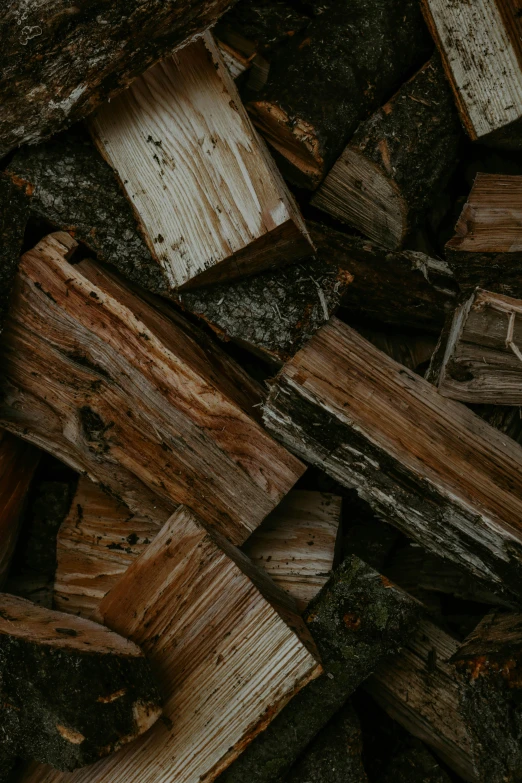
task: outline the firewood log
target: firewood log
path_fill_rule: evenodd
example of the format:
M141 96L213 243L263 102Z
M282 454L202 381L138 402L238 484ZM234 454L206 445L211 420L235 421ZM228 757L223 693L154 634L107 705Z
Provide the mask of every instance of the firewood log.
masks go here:
M398 326L402 328L413 327L438 333L444 324L447 313L453 311L456 305L458 289L451 270L445 262L414 251L391 252L373 244L369 241L350 235L313 222L310 226L312 239L316 245L319 259L331 260L352 274L354 278L345 292L342 303L351 319L360 318Z
M68 778L38 767L25 780L49 783L66 779L72 783L95 783L109 780L113 783L151 783L212 781L270 721L294 693L321 673L311 638L288 597L243 555L218 534L209 534L189 510L182 506L167 522L154 541L131 566L100 604L99 615L108 626L126 634L145 650L158 673L165 698L164 721L159 721L147 736L112 757Z
M457 223L454 236L446 245L446 257L458 283L464 293L470 295L476 287L522 299L522 176L511 176L479 173Z
M129 89L100 109L89 124L97 146L116 172L140 222L150 250L171 289L190 287L241 277L312 254L313 247L298 208L264 145L254 130L212 36L207 34L172 58L165 60L134 81Z
M422 743L418 742L395 756L387 768L384 776L380 779L380 783L434 783L451 783L451 779L433 756Z
M236 364L177 315L169 320L89 260L70 265L65 256L76 243L67 234L49 236L22 257L16 295L2 345L6 376L0 419L6 428L39 445L108 488L136 513L154 519L186 501L232 540L241 544L283 497L303 472L303 466L269 437L245 410L262 398L252 380Z
M268 573L276 583L293 597L299 610L303 611L328 580L340 548L340 521L342 498L331 494L296 490L288 494L279 505L245 543L243 550L252 561Z
M0 588L4 587L12 557L18 537L22 515L26 501L29 487L40 458L39 450L7 432L0 430Z
M429 55L430 47L418 4L409 0L378 0L372 3L340 0L315 18L273 56L267 85L247 106L257 126L279 155L283 172L288 179L300 187L315 189L338 157L359 123L371 111L377 108L395 90L412 67L421 65Z
M354 783L368 783L361 756L362 752L362 742L361 731L358 717L352 705L348 703L321 731L285 779L285 783Z
M0 175L0 332L6 318L10 297L18 266L28 215L28 205L18 188L3 175Z
M3 107L0 125L0 157L22 143L33 143L68 126L90 113L103 101L114 96L151 65L209 26L232 5L232 0L182 0L176 3L159 3L152 0L132 0L123 4L112 3L103 8L96 4L64 6L59 0L14 0L5 11L0 26L0 37L5 43L1 58L0 101Z
M522 149L521 98L522 94L521 29L517 4L498 0L479 0L470 4L464 3L455 4L450 0L423 0L422 5L427 23L443 58L444 66L453 88L455 100L463 123L471 139L496 146L514 149Z
M430 334L419 334L411 331L387 329L380 330L358 325L356 330L377 348L399 363L410 369L418 372L418 368L429 363L437 344L435 337Z
M381 246L393 249L401 249L407 236L420 221L438 193L445 187L456 165L458 148L462 132L450 89L438 56L434 57L380 109L359 125L353 137L313 198L312 204L355 228Z
M9 747L16 755L50 764L61 770L72 770L91 763L113 752L149 729L161 714L160 695L149 664L138 646L110 630L93 622L45 609L23 599L0 593L0 659L2 690L2 707L0 711L0 729L4 751Z
M332 718L362 681L366 679L381 659L398 651L404 641L416 626L419 618L419 607L415 601L357 558L347 558L335 572L327 584L309 606L304 617L321 653L325 673L301 691L284 709L269 726L219 779L219 783L272 783L286 774L318 733Z
M394 525L429 550L456 562L485 582L492 591L506 597L520 596L522 532L520 522L522 499L519 477L522 466L522 449L460 404L441 396L430 384L383 354L346 325L334 318L283 368L271 390L263 414L268 430L297 454L317 466L345 486L354 487L382 519Z

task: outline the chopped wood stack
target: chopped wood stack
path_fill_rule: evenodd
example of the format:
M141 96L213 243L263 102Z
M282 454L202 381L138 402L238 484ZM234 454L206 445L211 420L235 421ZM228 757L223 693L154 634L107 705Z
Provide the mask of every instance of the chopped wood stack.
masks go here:
M6 45L0 59L0 486L0 783L512 783L522 778L520 686L522 659L522 160L522 30L516 5L495 0L456 4L450 0L137 0L64 6L61 0L12 0L0 23Z

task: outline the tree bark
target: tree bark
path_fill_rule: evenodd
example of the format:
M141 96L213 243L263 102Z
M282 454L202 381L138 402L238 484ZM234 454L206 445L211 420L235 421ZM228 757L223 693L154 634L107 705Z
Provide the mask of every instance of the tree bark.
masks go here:
M481 579L502 598L520 596L520 558L522 539L520 516L522 509L519 475L522 465L522 450L461 405L442 397L429 383L387 357L347 326L334 318L282 369L273 386L264 409L264 423L271 433L308 462L318 466L346 487L356 488L362 499L368 501L380 518L392 524L436 554L449 558Z
M355 228L379 245L395 250L402 247L407 236L420 221L438 193L445 187L456 165L459 142L462 132L450 89L438 56L434 57L380 109L360 124L348 145L329 173L312 200L312 204Z
M138 646L104 627L89 621L39 607L26 600L5 594L0 594L0 662L2 682L2 708L0 712L0 730L4 740L3 750L9 749L26 759L35 759L63 770L71 770L89 764L121 747L147 730L161 715L160 696L148 662Z
M18 267L28 216L28 204L16 186L0 173L0 331L2 330L7 314L12 290Z
M11 0L1 21L0 37L5 43L1 58L0 100L3 108L0 124L0 157L22 143L34 143L63 129L92 112L97 106L126 88L133 79L184 42L214 23L218 17L232 5L232 0L183 0L179 2L152 0L133 0L129 2L108 4L97 0L66 8L60 0Z
M383 102L399 85L410 69L421 64L429 56L430 46L418 5L410 0L376 0L372 3L343 1L328 7L276 53L271 62L269 78L264 90L247 106L257 126L278 154L284 175L297 186L314 189L319 185L364 117Z

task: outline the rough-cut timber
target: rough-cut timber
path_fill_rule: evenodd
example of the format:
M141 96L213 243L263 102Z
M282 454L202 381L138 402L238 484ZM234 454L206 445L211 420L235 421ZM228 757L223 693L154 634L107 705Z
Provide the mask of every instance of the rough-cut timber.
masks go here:
M340 0L315 18L276 53L272 60L268 81L265 88L247 105L255 123L280 156L284 175L298 186L315 189L338 157L359 123L372 110L377 108L400 84L402 79L412 67L421 65L429 55L430 47L418 4L412 0L350 0Z
M470 295L476 287L522 299L522 176L479 173L457 223L454 236L446 245L446 257L463 292Z
M8 748L25 759L35 759L63 770L71 770L91 763L111 753L146 731L161 715L160 696L150 665L137 645L101 625L40 607L26 600L0 593L0 660L2 707L0 711L0 729L4 752Z
M354 487L382 519L394 525L434 553L451 559L484 581L499 596L521 596L522 490L520 483L522 448L495 430L462 405L439 395L432 385L386 356L346 325L334 318L283 368L273 386L264 409L265 426L293 452L322 469L346 487Z
M340 522L342 498L331 494L298 490L290 492L245 543L243 550L254 563L265 570L279 586L293 597L302 612L329 579L340 544Z
M77 614L88 618L92 617L100 602L136 558L156 536L163 524L167 521L168 515L159 511L156 519L152 520L132 513L123 503L116 500L87 478L81 477L68 515L59 530L56 543L57 555L57 565L54 584L54 600L56 608L67 613Z
M232 0L167 0L133 0L121 3L93 2L67 5L59 0L9 0L0 24L0 37L5 44L1 57L0 101L2 105L2 116L0 122L0 157L22 143L33 143L60 130L87 115L106 99L114 96L157 60L172 52L177 46L209 26L232 5Z
M254 130L212 36L208 34L174 56L160 63L136 80L128 90L99 110L89 126L100 150L117 174L141 224L149 248L161 269L169 287L173 290L237 278L310 255L313 248L301 215L266 148Z
M277 713L294 694L322 671L312 652L313 644L305 626L294 611L292 601L244 556L221 537L210 536L190 511L182 507L172 516L155 539L100 604L99 613L108 626L126 634L144 648L159 675L165 700L164 717L148 735L109 759L67 778L37 767L25 781L85 783L191 783L202 780L211 782Z
M71 265L65 257L76 243L66 234L50 235L22 257L17 289L3 345L6 377L0 419L8 429L41 446L107 488L135 512L154 520L183 501L235 542L241 544L291 488L304 469L298 461L271 439L245 410L262 397L251 379L230 359L179 316L165 317L88 259Z
M285 779L285 783L344 783L368 783L361 756L362 750L361 730L358 717L352 705L348 703L321 731Z
M453 88L455 100L464 126L472 139L493 145L513 149L522 149L522 61L521 26L518 3L511 0L476 0L471 3L448 0L423 0L422 4L426 20L442 56L445 69Z
M14 282L19 261L28 215L28 207L27 202L21 193L4 175L0 173L0 332L6 317L11 293Z
M381 246L393 249L401 248L407 236L422 218L436 196L446 185L456 164L458 147L462 132L452 95L437 54L381 108L361 124L313 198L312 204L355 228Z
M7 432L0 430L0 590L6 581L11 560L18 537L20 525L29 487L40 457L40 452L35 448Z
M477 289L474 294L455 311L441 365L438 380L438 389L443 396L469 403L504 405L522 405L522 300Z
M419 328L438 333L444 324L447 313L452 312L456 306L458 289L450 268L445 262L414 251L392 252L373 244L369 241L338 231L317 223L311 223L310 230L320 260L334 262L354 276L343 297L342 306L347 309L350 319L360 318L398 326Z
M324 674L301 691L285 708L269 726L219 779L219 783L273 783L286 774L318 733L332 718L362 681L366 679L382 659L397 652L404 641L418 624L419 610L416 602L357 558L347 558L335 572L327 584L309 606L304 617L317 645L323 661Z

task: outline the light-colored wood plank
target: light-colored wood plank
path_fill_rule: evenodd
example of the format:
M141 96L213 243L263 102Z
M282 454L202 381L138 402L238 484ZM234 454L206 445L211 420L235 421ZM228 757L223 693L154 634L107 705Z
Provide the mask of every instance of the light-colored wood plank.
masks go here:
M5 371L5 394L0 407L0 419L4 427L39 445L105 486L135 512L154 521L183 502L198 511L236 543L242 543L291 488L305 467L276 443L244 409L252 406L255 388L240 368L207 339L179 316L168 319L87 259L73 266L65 259L67 235L50 236L22 258L13 305L2 343Z
M281 617L286 617L307 638L306 626L290 610L285 594L272 583L267 589L268 601L257 588L271 582L241 554L219 537L219 543L227 548L226 554L187 509L181 507L100 605L100 616L107 625L141 644L158 671L165 698L165 722L159 722L147 735L109 759L68 776L38 767L24 778L25 783L102 783L192 783L213 781L300 688L322 672L314 656Z
M303 221L293 200L264 145L253 128L211 34L157 65L135 81L125 93L99 110L90 127L99 149L118 175L140 221L149 246L172 289L216 282L255 272L311 254L313 248Z
M325 493L295 490L287 496L245 543L243 550L254 562L265 570L277 584L294 598L301 612L329 579L334 563L340 530L341 497Z

